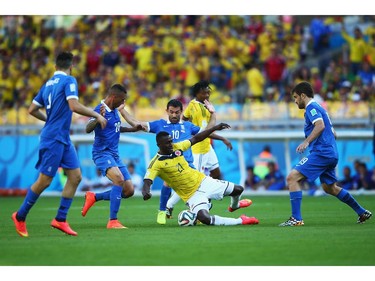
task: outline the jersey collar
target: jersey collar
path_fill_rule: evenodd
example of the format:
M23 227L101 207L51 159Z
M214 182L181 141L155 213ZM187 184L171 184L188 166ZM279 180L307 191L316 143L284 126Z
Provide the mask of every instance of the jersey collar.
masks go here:
M306 107L312 103L317 101L314 100L314 99L311 99L306 106Z
M167 124L171 124L173 123L169 120L166 120ZM181 120L176 124L183 124L183 121Z
M104 100L105 99L101 100L101 104L103 104L105 106L106 110L106 111L111 112L112 110L105 104Z
M55 70L54 75L63 75L67 76L67 73L66 73L62 71L56 71Z

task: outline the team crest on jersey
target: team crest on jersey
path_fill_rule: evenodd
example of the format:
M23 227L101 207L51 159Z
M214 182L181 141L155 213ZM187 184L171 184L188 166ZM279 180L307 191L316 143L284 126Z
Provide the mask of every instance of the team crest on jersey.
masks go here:
M316 109L312 109L310 112L311 115L314 116L318 113L317 112Z
M176 156L181 156L181 154L182 154L180 150L176 150L175 153Z

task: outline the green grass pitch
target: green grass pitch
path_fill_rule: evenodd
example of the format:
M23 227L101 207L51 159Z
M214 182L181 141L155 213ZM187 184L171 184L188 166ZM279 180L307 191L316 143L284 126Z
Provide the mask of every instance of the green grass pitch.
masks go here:
M38 201L29 214L27 221L29 238L20 238L16 232L10 217L23 201L21 197L0 197L0 265L5 266L167 266L375 266L375 218L363 224L356 224L357 215L347 206L332 196L312 197L304 196L302 208L305 226L301 227L278 227L278 224L287 219L290 214L289 196L242 196L253 199L253 203L249 208L230 213L226 210L231 198L227 197L220 201L213 201L212 214L231 217L237 217L243 213L249 216L256 216L260 221L260 225L248 226L211 226L199 225L192 227L179 227L176 220L178 213L185 207L181 201L175 207L173 219L167 221L167 225L157 225L156 218L160 198L156 196L145 202L141 197L135 197L122 201L118 218L128 229L112 230L106 229L109 210L109 201L97 202L84 218L80 213L84 197L75 197L68 218L71 227L79 233L77 237L68 236L48 225L56 213L60 198L43 196ZM375 196L361 195L354 197L366 208L375 212Z

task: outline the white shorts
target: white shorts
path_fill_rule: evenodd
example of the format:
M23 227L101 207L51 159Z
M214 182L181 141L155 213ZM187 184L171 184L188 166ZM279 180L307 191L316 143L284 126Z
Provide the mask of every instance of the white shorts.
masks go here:
M197 191L190 197L186 204L192 212L197 214L199 210L206 209L204 210L209 210L210 206L209 199L220 200L227 194L231 194L234 188L234 183L223 180L219 180L206 176L203 180Z
M193 154L194 159L194 163L193 163L196 169L201 172L207 174L206 171L209 172L219 167L219 164L217 156L214 150L210 144L210 151L204 154Z

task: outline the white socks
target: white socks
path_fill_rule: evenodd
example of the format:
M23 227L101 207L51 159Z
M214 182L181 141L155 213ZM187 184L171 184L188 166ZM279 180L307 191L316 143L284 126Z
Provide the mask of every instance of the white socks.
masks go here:
M180 199L180 197L176 194L178 193L173 192L173 193L169 199L168 199L166 207L169 208L173 208L177 203Z
M234 218L222 217L215 215L211 217L211 223L210 223L212 226L212 218L214 217L215 223L214 221L214 225L218 226L221 225L228 226L237 225L241 225L242 223L242 219L240 218Z

